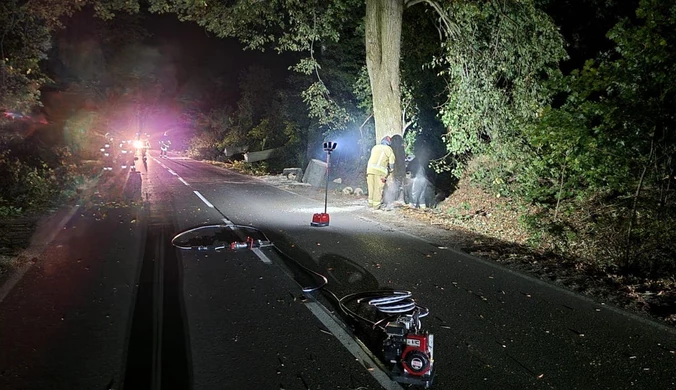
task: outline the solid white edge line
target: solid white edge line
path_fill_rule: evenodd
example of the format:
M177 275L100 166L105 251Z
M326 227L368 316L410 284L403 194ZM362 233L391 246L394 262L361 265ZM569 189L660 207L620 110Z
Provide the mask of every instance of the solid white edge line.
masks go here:
M213 204L212 204L200 193L196 190L194 191L193 191L208 207L213 208L214 208Z
M379 383L385 390L403 390L402 386L390 378L389 375L382 371L378 365L371 358L357 343L325 308L316 302L309 301L304 304L312 313L338 340L367 370Z
M259 249L261 248L251 248L252 252L258 256L261 260L262 261L267 264L272 264L272 261Z
M178 177L178 178L184 185L189 186L191 185L187 183L182 177Z

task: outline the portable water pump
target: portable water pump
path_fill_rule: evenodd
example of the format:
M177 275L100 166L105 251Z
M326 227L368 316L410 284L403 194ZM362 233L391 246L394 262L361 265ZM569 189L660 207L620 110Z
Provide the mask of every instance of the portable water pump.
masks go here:
M400 316L395 321L386 323L385 330L387 337L383 343L383 355L385 360L392 365L390 376L397 382L423 386L427 388L431 385L433 377L433 344L434 336L420 329L419 314L415 313L411 315Z
M418 305L413 298L410 291L394 290L387 291L383 290L350 294L340 299L339 304L344 313L355 319L369 323L373 329L380 328L386 335L382 345L382 354L383 362L391 368L389 375L394 381L429 388L432 384L434 373L434 361L433 352L434 336L422 329L421 319L429 314L428 308ZM385 315L384 319L374 322L350 309L347 305L347 301L354 301L359 305L365 303L374 308L380 313Z

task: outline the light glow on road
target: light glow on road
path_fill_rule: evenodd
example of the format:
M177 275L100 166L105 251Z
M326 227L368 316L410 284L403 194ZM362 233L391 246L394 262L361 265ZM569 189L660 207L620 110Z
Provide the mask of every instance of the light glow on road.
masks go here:
M363 205L356 206L336 207L330 207L332 206L327 207L327 213L331 213L352 212L362 210L367 206ZM290 211L307 214L310 214L323 211L315 207L313 208L295 208Z

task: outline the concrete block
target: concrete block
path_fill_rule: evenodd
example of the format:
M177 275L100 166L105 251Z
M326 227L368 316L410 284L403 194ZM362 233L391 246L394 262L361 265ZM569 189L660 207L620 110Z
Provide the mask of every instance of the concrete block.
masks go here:
M282 175L287 177L289 179L294 180L298 182L301 182L303 178L303 170L300 168L284 168L283 171Z
M327 165L326 162L315 159L309 161L301 182L309 184L315 187L325 186L326 181L326 169Z

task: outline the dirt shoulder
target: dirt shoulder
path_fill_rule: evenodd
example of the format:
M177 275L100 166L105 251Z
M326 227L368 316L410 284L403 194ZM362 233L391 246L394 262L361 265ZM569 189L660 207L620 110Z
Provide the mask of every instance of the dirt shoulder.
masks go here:
M437 245L458 249L464 252L499 264L589 297L599 302L613 305L668 325L676 326L676 280L648 280L601 272L575 259L567 259L546 250L536 249L528 241L533 239L519 223L519 216L527 212L512 204L510 199L496 198L470 186L461 186L447 199L433 209L416 209L403 205L398 205L391 211L373 212L366 207L366 196L342 193L343 185L336 185L332 183L328 198L329 206L345 206L364 205L363 209L356 211L372 219L417 236ZM266 183L313 199L324 201L324 190L290 180L282 175L258 177Z

